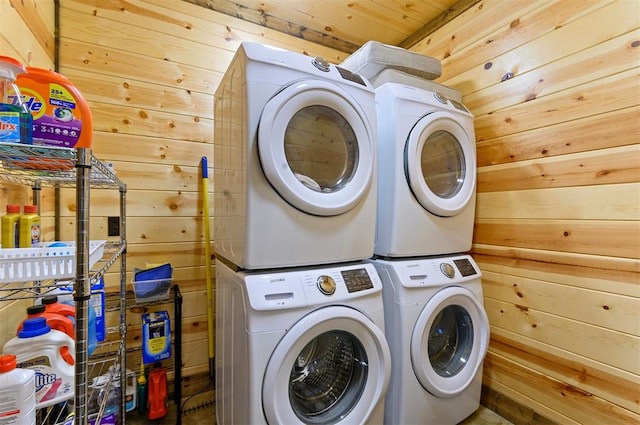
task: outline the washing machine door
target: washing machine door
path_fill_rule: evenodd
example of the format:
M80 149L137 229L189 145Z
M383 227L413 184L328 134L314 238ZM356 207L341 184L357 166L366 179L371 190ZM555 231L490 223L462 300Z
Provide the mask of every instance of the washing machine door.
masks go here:
M455 118L450 112L438 111L424 116L416 123L409 134L405 147L405 174L411 190L421 206L434 215L445 217L455 216L463 210L474 194L476 182L476 158L474 134L470 134Z
M312 312L296 323L279 342L268 363L264 377L262 392L264 414L269 424L365 424L377 404L383 400L390 377L390 353L383 332L368 318L357 310L342 306L330 306Z
M468 289L452 286L443 289L435 294L428 302L416 322L410 344L410 352L413 369L418 380L425 389L435 396L442 398L454 397L466 389L471 383L482 364L489 344L489 323L483 306Z
M286 87L269 100L263 109L258 130L258 151L263 170L269 182L285 201L302 211L313 215L330 216L342 214L354 208L367 194L373 180L375 159L375 134L364 111L351 95L339 86L327 81L302 81Z

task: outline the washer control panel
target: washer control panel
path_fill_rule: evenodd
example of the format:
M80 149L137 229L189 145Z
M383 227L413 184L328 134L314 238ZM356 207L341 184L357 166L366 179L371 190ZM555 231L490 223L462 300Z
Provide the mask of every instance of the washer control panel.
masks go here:
M480 278L481 276L478 266L469 255L462 255L458 256L440 257L403 260L380 260L384 267L388 269L392 269L403 286L408 287L428 287L460 283Z
M314 268L268 272L244 272L244 282L251 306L257 310L265 310L290 308L334 302L351 299L382 291L382 282L373 264L363 263L352 264L334 267Z

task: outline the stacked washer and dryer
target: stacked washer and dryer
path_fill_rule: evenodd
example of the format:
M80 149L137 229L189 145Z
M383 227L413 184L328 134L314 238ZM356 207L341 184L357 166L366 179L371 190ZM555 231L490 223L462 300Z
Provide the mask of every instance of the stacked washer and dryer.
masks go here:
M215 94L214 209L214 233L216 249L216 410L217 424L382 424L384 401L391 371L390 351L384 335L383 285L374 265L366 260L373 256L377 199L377 164L375 91L372 85L358 74L315 58L255 43L241 43Z
M476 155L473 116L463 104L460 92L432 81L442 74L439 60L376 42L368 42L340 65L369 79L376 89L378 128L378 201L374 264L383 282L386 336L392 351L392 375L385 402L384 423L391 425L454 425L472 414L479 407L483 364L489 341L489 326L482 299L481 274L477 265L467 253L471 247L475 209L476 175Z

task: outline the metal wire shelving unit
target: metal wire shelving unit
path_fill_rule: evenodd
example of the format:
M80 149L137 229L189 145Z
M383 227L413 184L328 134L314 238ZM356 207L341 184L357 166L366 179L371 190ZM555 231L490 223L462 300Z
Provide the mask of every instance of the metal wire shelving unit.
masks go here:
M112 365L120 371L126 371L126 238L126 185L117 177L112 169L96 158L88 148L74 149L17 144L0 144L0 180L8 183L32 186L34 205L40 205L40 191L42 187L75 188L76 196L76 222L74 296L76 311L75 394L65 408L51 409L39 412L38 423L62 423L65 416L73 409L76 424L88 424L89 416L88 404L92 396L89 384L90 377L100 375ZM120 286L119 327L109 330L106 341L100 344L89 359L88 350L89 301L92 287L116 261L120 261ZM101 257L90 270L89 264L90 250L90 194L92 189L118 189L120 196L119 216L120 236L119 241L107 242ZM44 281L32 281L0 283L0 301L34 298L44 295L56 287L56 278ZM120 413L120 424L125 422L125 394L121 390ZM103 402L97 414L99 419L102 415L105 407Z

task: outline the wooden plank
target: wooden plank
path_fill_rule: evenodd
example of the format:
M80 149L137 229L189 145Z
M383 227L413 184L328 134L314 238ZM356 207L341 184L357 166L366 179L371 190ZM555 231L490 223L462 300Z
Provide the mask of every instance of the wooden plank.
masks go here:
M547 345L533 344L529 340L511 339L510 334L501 332L492 335L490 347L490 351L504 358L517 363L524 368L531 369L591 394L609 401L636 414L640 413L640 407L636 396L640 391L640 387L636 376L615 371L612 373L601 365L583 361L579 356L573 356L556 349L550 349Z
M127 239L129 243L159 243L190 242L203 240L203 219L197 216L193 217L182 216L176 217L160 217L138 216L136 217L127 217ZM97 218L93 217L90 221L93 240L108 240L113 238L108 237L108 226L107 217ZM59 231L63 240L71 240L75 239L74 227L74 219L63 219ZM214 219L210 217L210 225L213 226Z
M525 259L514 257L504 257L482 254L475 254L474 258L478 263L482 271L505 274L522 278L536 279L576 287L581 289L638 298L640 294L640 271L616 270L598 267L600 265L577 265L552 263L539 258Z
M67 24L61 27L61 37L125 52L139 56L138 63L143 63L151 58L164 61L183 64L219 72L224 72L233 57L233 53L208 44L191 42L188 40L176 38L173 34L148 29L133 25L128 22L122 22L105 19L98 16L89 16L74 10L62 9L64 13L61 18Z
M18 13L27 26L30 34L38 41L41 47L47 55L51 64L55 59L54 48L55 50L54 35L54 10L51 6L53 5L53 1L23 0L9 0L11 7L15 8Z
M168 112L154 111L107 104L90 102L93 117L94 131L101 131L122 134L130 134L169 139L185 140L197 142L211 142L213 137L213 117L207 118L197 116L181 115Z
M640 365L637 361L637 354L640 347L640 338L635 336L587 324L531 309L516 304L504 302L485 297L484 304L493 331L494 327L506 330L543 343L622 370L637 376L640 372Z
M334 34L332 30L328 33L315 30L306 26L297 24L297 20L288 20L283 17L281 8L271 12L268 8L269 3L258 8L253 8L240 4L227 1L215 0L183 0L236 18L238 18L277 31L301 38L310 42L324 45L339 50L350 53L357 49L360 46L340 38L340 34Z
M589 116L606 113L614 110L637 106L638 75L640 68L636 68L629 71L622 72L578 87L572 88L486 115L475 118L476 140L481 141L516 133L537 128L545 127Z
M492 139L477 143L477 155L478 167L534 159L591 151L611 147L622 146L636 144L640 137L640 107L636 106L629 108L621 109L593 116L591 115L574 120Z
M65 75L82 93L85 98L92 103L102 103L137 108L145 110L162 111L180 115L197 116L208 118L213 117L213 93L202 93L179 88L167 87L127 78L114 77L106 75L99 75L72 68L65 68Z
M539 0L533 1L519 0L506 2L498 0L483 0L462 13L455 19L444 25L411 47L410 50L439 59L448 66L449 59L479 40L491 40L490 35L503 28L510 27L510 23L515 22L522 16L547 4L549 0Z
M86 14L104 17L116 21L128 22L132 25L172 34L177 38L215 46L234 53L241 41L252 41L265 43L314 56L321 56L332 62L341 62L348 54L343 51L305 40L216 12L183 1L149 0L128 0L126 4L105 2L98 0L65 0L71 9L81 11Z
M577 267L596 268L618 272L629 272L636 273L640 272L640 260L623 258L594 255L570 253L555 251L550 251L535 249L521 248L474 243L471 252L475 255L485 255L516 262L525 261L539 262L545 266L554 267L565 265L572 267Z
M73 68L97 75L108 75L151 83L166 86L205 93L214 93L222 74L213 71L192 66L153 58L144 58L139 55L69 39L62 39L61 44L60 60L64 65L60 70L64 74L68 73L68 69ZM98 112L93 115L99 116Z
M183 217L188 218L201 216L201 203L198 190L183 190L179 189L162 191L154 190L139 190L129 189L127 199L127 217L133 217L166 217L170 218ZM97 193L92 196L92 216L102 216L117 215L117 207L118 196L104 191L94 191ZM61 195L61 216L70 221L74 219L76 207L75 199L65 190Z
M399 43L398 46L406 49L410 49L424 39L428 37L440 28L457 18L463 13L476 5L481 0L460 0L434 18L430 19L425 19L426 24L421 27Z
M536 189L478 193L476 205L476 219L494 218L519 219L525 218L536 219L575 219L598 220L637 220L640 215L640 182L623 184Z
M554 157L481 167L477 170L477 193L488 192L549 188L583 186L592 186L606 184L632 183L640 181L640 145L634 145L611 148Z
M574 2L566 4L562 2L553 2L512 23L513 27L500 33L490 35L491 43L480 41L443 62L443 74L439 82L458 88L466 94L501 82L508 71L517 76L566 57L574 53L624 34L637 28L628 3L594 0L587 2ZM540 78L555 79L555 74L540 74ZM574 70L573 75L590 71L578 68ZM470 74L476 79L471 86L468 82ZM597 26L601 31L592 31Z
M639 417L625 409L623 409L584 391L525 368L512 361L505 359L493 353L489 353L485 361L485 369L488 377L517 392L558 413L550 419L571 418L570 420L565 419L558 423L583 423L630 424L638 421ZM546 416L551 412L541 413Z
M481 393L481 399L480 404L494 412L504 419L514 423L527 423L539 425L557 425L557 423L542 416L531 408L519 403L505 395L495 389L502 386L489 378L485 377Z
M142 168L147 164L163 164L179 166L194 166L202 156L207 156L209 160L209 166L213 167L213 148L212 144L170 139L164 139L135 135L106 132L95 132L92 147L94 154L105 161L113 161L116 165L116 170L128 161L139 164ZM209 179L212 180L213 172L209 172Z
M503 302L515 304L524 309L531 309L582 322L619 332L623 332L636 336L640 336L640 322L636 314L640 309L640 298L620 295L580 288L576 284L570 285L565 285L556 282L511 275L483 270L482 281L484 296Z
M16 9L10 1L0 1L0 46L2 54L11 56L21 61L26 65L40 67L50 69L53 67L53 58L49 56L47 52L40 43L36 35L32 34L30 26L38 29L38 33L43 34L44 30L39 27L44 23L39 21L39 15L34 17L30 17L28 22L25 22ZM25 11L21 7L20 11Z
M488 71L483 67L472 70L459 77L461 82L453 85L465 94L463 103L477 116L486 114L580 85L637 67L636 61L640 47L635 47L640 36L640 30L635 30L599 44L579 50L572 54L530 70L521 70L512 78L501 81L502 76L493 76L500 83L485 81ZM464 87L470 84L474 87Z
M497 219L482 219L476 221L474 232L474 243L556 251L572 253L598 255L636 259L640 250L640 226L637 222L617 221L571 220Z

